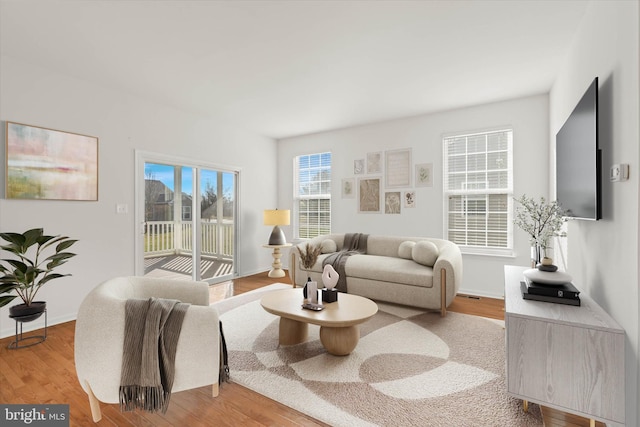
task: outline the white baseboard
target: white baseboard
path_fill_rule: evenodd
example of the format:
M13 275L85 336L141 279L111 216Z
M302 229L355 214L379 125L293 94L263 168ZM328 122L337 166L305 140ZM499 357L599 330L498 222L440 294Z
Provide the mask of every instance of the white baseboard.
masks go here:
M504 294L498 294L479 292L476 290L471 290L459 289L457 294L461 294L473 296L490 298L499 299L504 299Z
M31 322L25 322L22 326L22 332L24 333L36 331L44 329L44 321L45 317L41 315L41 317ZM77 316L75 314L71 315L67 315L55 317L47 317L47 327L75 320ZM8 321L2 323L11 326L8 328L4 328L0 330L0 339L15 336L15 322L12 318L7 318Z

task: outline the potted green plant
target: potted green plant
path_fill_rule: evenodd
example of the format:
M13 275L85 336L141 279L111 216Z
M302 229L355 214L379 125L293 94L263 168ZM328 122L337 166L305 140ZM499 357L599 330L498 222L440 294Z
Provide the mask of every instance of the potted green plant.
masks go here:
M0 233L0 238L9 244L0 245L0 249L13 254L13 258L0 259L0 307L4 306L19 297L24 303L10 307L10 316L24 321L36 320L46 309L46 302L34 300L38 292L44 285L52 280L71 275L67 274L54 273L53 270L65 263L77 254L65 251L77 241L65 236L54 236L44 235L42 228L36 228L20 233Z
M532 262L535 266L541 262L543 257L547 256L547 250L550 245L552 237L560 235L563 224L566 220L565 213L557 201L547 202L544 197L540 197L538 201L523 194L519 199L514 199L518 204L516 207L516 216L514 220L515 224L529 235L529 240L532 247Z

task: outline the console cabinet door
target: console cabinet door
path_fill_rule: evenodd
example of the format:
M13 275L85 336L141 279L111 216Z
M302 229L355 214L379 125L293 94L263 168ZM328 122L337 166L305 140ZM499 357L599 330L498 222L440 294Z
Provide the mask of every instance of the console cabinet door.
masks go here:
M620 389L624 384L624 336L620 334L594 329L509 316L507 330L508 354L507 365L508 392L529 400L552 404L557 407L570 409L586 416L621 422L619 415L624 413L624 395Z

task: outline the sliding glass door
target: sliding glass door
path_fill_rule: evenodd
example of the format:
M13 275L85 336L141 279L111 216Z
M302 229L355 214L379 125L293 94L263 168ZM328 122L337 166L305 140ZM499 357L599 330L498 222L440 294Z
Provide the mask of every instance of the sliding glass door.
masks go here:
M201 280L213 283L231 279L235 273L237 175L237 171L229 171L157 157L153 155L140 155L136 167L143 170L142 185L136 208L139 227L138 260L135 274L153 277Z

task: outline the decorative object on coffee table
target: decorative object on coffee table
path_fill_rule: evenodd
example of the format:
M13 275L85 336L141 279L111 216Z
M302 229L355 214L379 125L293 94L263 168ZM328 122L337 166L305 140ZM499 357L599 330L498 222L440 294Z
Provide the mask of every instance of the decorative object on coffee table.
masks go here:
M331 264L326 264L323 269L322 280L324 285L326 289L322 289L322 301L329 303L337 301L338 297L338 291L334 289L340 277Z
M300 261L303 267L308 270L312 268L316 262L318 257L321 253L322 249L320 245L316 246L307 243L303 252L300 248L300 246L295 246L300 256ZM305 299L308 297L307 292L307 285L312 279L308 277L303 290L303 296ZM295 287L295 280L296 279L292 278L292 283L293 281Z
M302 265L305 269L311 269L316 262L318 257L321 253L321 246L315 246L308 243L307 242L304 252L299 248L301 247L296 247L300 255L300 261Z
M306 301L312 304L317 304L318 302L318 286L317 282L313 281L308 281L305 286L304 290L303 291L304 295L303 296Z

